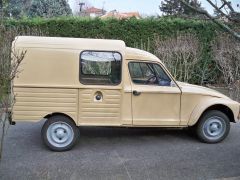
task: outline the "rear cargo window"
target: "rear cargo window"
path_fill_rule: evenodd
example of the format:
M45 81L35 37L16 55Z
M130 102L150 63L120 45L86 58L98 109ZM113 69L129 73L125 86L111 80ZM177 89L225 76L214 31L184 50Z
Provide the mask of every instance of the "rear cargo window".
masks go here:
M111 52L91 51L85 51L81 53L80 58L80 82L84 84L97 85L115 85L120 84L121 80L121 67L122 57L120 53L116 52Z

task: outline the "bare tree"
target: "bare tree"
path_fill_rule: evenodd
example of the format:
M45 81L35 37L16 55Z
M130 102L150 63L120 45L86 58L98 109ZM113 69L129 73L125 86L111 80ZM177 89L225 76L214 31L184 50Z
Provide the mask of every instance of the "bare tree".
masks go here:
M235 100L240 101L240 56L239 58L240 50L240 46L239 42L235 39L225 34L221 34L218 39L215 40L213 47L213 51L214 59L223 75L224 81L226 85L229 90L230 97Z
M16 37L20 35L36 35L40 36L45 34L46 33L42 33L39 29L31 28L33 29L23 29L16 27L5 27L4 23L2 18L0 18L0 160L1 158L4 136L6 132L8 126L11 122L11 120L8 115L14 103L14 93L10 93L12 92L11 85L11 83L15 76L17 76L19 72L20 68L19 67L26 53L26 51L22 50L21 51L16 49L15 44L11 44L15 38Z
M17 52L14 48L11 52L11 61L10 59L11 64L7 68L3 60L2 62L0 59L0 66L7 69L6 71L2 72L1 72L0 76L1 82L1 86L3 85L0 90L1 99L0 100L0 126L1 128L0 133L1 131L0 140L0 158L1 160L2 151L4 136L6 132L6 130L9 124L11 124L11 117L9 116L11 112L11 109L14 103L14 96L12 96L11 92L12 90L10 85L15 76L19 73L18 68L23 60L26 53L26 51Z
M217 12L229 22L240 24L240 13L235 10L232 5L231 1L223 0L218 0L220 1L214 0L205 0L214 8L215 12ZM228 23L224 23L223 21L219 21L216 17L212 15L207 11L203 9L194 7L189 4L186 0L177 0L179 1L189 8L196 11L197 12L206 16L214 22L224 29L233 36L239 40L240 40L240 32L237 31L230 27ZM218 3L221 3L220 7L219 5L218 7Z
M180 81L189 82L189 80L193 77L194 71L196 65L200 59L200 55L202 47L201 46L196 36L192 34L179 34L175 37L166 39L162 39L158 37L155 38L156 53L169 69L175 78L179 80Z
M8 117L11 108L14 103L14 99L11 95L11 83L14 78L18 73L18 69L26 53L26 51L18 51L14 48L14 44L12 51L11 49L11 45L9 45L9 42L6 42L7 38L2 38L0 45L0 86L0 126L1 128L0 133L1 131L0 138L0 160L1 158L2 150L4 137L7 128L10 123L11 120L9 116Z

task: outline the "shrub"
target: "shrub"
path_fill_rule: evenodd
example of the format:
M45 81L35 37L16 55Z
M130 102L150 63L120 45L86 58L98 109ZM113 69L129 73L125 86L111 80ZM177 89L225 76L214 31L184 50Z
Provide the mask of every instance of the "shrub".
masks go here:
M199 46L201 47L201 51L199 51L199 60L194 68L195 76L191 78L184 78L191 83L201 84L205 83L212 83L216 82L216 79L219 74L219 70L216 68L216 64L212 57L211 43L215 36L217 28L213 23L206 21L187 20L176 18L160 18L156 19L152 18L138 20L133 18L128 20L107 19L107 20L83 18L67 17L60 18L43 19L39 18L31 19L26 18L19 20L6 20L5 23L6 28L10 28L14 27L17 28L20 35L26 34L33 29L39 29L44 34L48 36L63 37L92 38L119 39L125 41L127 46L140 48L155 53L157 46L156 48L155 38L159 36L162 40L176 37L177 35L186 33L194 35L199 42ZM182 75L178 75L175 77L179 77Z
M219 68L222 73L224 81L227 86L230 90L230 97L236 100L240 101L240 56L239 58L240 50L240 46L239 42L228 35L224 34L220 34L218 39L214 42L213 51L214 55L214 59L216 62Z
M196 69L195 66L199 64L201 52L202 47L201 46L197 37L193 34L185 33L187 34L180 34L175 37L173 37L163 40L158 37L157 36L155 41L156 49L156 53L165 64L171 72L174 77L180 81L187 82L191 81L191 79L194 79L195 74L196 74L194 70Z

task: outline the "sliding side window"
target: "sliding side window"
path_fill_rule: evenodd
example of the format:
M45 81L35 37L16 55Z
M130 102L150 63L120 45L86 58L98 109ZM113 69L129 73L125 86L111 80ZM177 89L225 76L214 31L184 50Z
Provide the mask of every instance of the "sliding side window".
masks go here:
M117 85L121 83L121 75L122 57L120 53L116 52L86 51L85 51L81 53L80 58L80 81L82 84L97 85Z

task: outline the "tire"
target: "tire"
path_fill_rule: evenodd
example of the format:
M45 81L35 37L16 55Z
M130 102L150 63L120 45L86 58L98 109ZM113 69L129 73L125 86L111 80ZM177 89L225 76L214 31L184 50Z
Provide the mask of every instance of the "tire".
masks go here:
M73 147L76 143L79 136L79 129L71 119L65 116L61 115L55 115L51 117L43 124L42 131L41 130L42 139L44 143L50 150L59 152L63 151L67 151L73 148Z
M226 138L229 133L230 129L230 121L228 117L223 113L219 111L215 110L210 110L212 111L208 111L205 113L203 115L200 119L196 127L196 132L198 137L202 142L209 143L216 143L220 142Z

